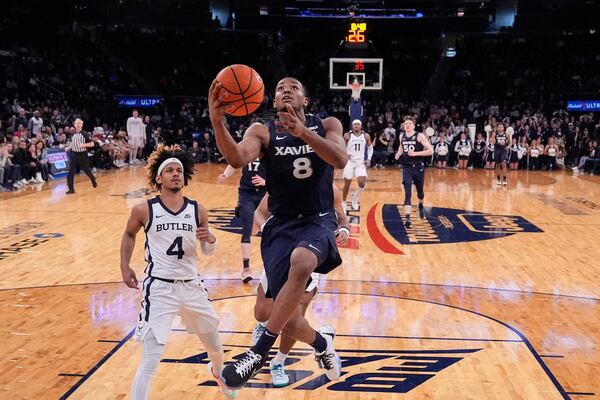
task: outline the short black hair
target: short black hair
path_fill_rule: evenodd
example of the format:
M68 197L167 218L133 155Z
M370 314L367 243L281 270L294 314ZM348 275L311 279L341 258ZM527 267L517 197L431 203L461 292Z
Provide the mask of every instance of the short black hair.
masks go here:
M161 164L166 160L173 157L178 159L183 164L184 186L186 186L191 179L195 171L194 166L194 162L191 153L184 151L177 145L171 146L171 147L160 144L154 152L149 156L146 171L148 179L148 184L149 188L155 191L160 191L161 185L155 180L158 175L158 170Z

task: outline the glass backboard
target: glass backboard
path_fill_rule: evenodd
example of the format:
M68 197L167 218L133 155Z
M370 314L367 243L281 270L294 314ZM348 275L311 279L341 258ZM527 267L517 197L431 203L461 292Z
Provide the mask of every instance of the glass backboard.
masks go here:
M330 89L335 90L351 90L351 85L355 79L363 85L362 90L381 90L383 83L383 59L379 58L330 58L329 69L329 73Z

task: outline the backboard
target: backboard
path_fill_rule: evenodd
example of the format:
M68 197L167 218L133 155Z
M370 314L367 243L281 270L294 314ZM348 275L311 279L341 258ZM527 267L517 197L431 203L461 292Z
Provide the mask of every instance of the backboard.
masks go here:
M364 86L361 90L381 90L383 87L383 59L379 58L330 58L329 69L330 90L351 90L351 85L355 79Z

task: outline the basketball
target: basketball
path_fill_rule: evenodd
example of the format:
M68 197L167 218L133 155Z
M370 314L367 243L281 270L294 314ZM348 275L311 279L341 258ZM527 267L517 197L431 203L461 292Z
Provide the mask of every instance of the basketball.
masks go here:
M226 112L234 116L245 116L254 112L260 105L264 97L264 84L262 79L258 73L251 67L241 64L235 64L223 68L217 75L216 80L223 85L222 87L228 94L223 104L228 104L234 106Z

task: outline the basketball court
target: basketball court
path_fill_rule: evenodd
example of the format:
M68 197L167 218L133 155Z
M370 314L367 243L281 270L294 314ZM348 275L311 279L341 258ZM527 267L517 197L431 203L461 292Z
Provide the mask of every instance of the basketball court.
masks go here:
M589 399L599 397L600 275L598 271L600 224L600 178L561 172L510 172L508 189L495 186L493 171L426 170L426 218L405 231L398 211L403 199L400 169L388 168L370 173L359 211L351 211L352 238L342 253L344 265L325 277L306 316L315 327L326 322L337 328L336 346L343 361L343 375L338 382L328 382L316 367L310 347L299 343L290 355L286 370L293 383L285 389L271 388L268 369L256 376L237 398L298 399ZM0 398L14 399L127 399L142 350L131 338L140 304L140 292L126 288L120 281L119 242L132 205L148 198L143 167L132 167L99 175L97 190L82 175L76 179L77 195L67 197L65 180L10 195L0 193L0 304L3 320L0 336L3 346L0 362ZM247 349L255 322L252 317L257 279L245 286L240 280L239 228L233 212L237 199L236 175L221 185L215 182L224 165L202 165L184 194L201 202L209 211L210 223L221 244L211 258L201 256L199 268L221 318L220 328L228 360ZM151 399L222 398L206 367L207 355L196 337L183 332L177 320L151 389ZM140 278L143 270L143 236L139 234L132 264ZM260 273L259 238L253 238L252 266L257 278Z

